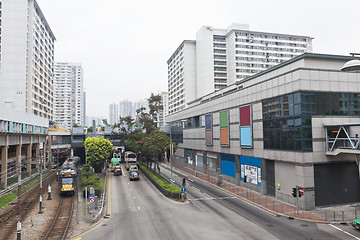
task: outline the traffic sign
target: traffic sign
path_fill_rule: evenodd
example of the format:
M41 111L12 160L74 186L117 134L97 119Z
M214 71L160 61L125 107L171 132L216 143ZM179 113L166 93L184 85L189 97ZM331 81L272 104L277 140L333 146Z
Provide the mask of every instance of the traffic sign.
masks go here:
M304 195L304 189L301 187L299 187L299 194L300 196Z
M89 201L90 204L92 204L96 201L95 200L94 198L90 198Z
M91 198L95 199L95 195L91 195L93 194L89 195L90 200Z
M186 189L185 187L182 187L181 190L183 193L187 190Z

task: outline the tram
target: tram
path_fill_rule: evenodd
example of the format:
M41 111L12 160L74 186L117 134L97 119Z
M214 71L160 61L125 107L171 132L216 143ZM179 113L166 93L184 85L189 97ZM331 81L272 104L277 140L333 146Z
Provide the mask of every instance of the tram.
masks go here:
M73 162L67 161L61 166L61 170L59 176L59 184L60 192L62 195L65 194L74 194L74 193L76 186L76 181L77 171L76 166Z

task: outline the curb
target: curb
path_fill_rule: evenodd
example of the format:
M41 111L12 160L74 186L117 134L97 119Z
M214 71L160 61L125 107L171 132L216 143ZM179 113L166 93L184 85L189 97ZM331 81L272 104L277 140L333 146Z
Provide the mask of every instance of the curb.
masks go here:
M186 172L185 172L178 168L173 166L173 171L174 169L174 168L178 171L183 173L189 176L191 176L203 182L216 187L220 190L224 191L235 197L261 209L271 214L273 214L279 216L287 217L290 219L302 220L303 221L321 223L332 223L331 221L323 220L318 220L306 218L303 218L295 216L288 215L278 212L272 210L264 207L264 206L251 201L247 199L237 195L227 190L222 188L219 186L203 180L203 179L197 177ZM161 165L165 168L169 170L169 166L168 166L165 164L161 163ZM345 224L342 222L333 222L336 224Z

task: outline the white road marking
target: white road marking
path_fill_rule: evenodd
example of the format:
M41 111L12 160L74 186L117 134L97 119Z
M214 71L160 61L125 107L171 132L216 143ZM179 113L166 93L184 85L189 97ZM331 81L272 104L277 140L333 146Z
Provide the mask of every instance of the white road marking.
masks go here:
M189 178L187 179L191 182L193 182L195 181Z
M132 197L135 199L135 196Z
M207 196L209 199L213 199L211 196L204 192L202 193Z
M338 230L356 239L360 240L360 238L357 237L339 228L331 224L329 224L329 225Z
M193 186L192 188L200 192L201 191L197 188Z
M140 207L138 206L139 211L140 209Z
M201 198L187 199L190 201L194 201L209 200L219 200L230 199L234 199L237 197L223 197L215 198L209 197L211 198Z

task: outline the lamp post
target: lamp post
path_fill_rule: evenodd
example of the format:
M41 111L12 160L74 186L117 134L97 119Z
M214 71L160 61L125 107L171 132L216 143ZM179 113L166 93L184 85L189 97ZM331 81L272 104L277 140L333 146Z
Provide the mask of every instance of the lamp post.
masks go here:
M353 59L345 63L341 69L341 71L353 73L360 73L360 61L359 59L355 59L355 56L360 56L360 53L350 53L351 56L352 54ZM358 166L359 176L360 179L360 163L356 153L355 154L356 162ZM357 148L354 148L354 152L356 149Z
M359 59L355 59L355 56L360 56L360 53L350 53L351 56L352 54L353 59L345 63L341 69L341 71L348 72L360 72L360 61Z

